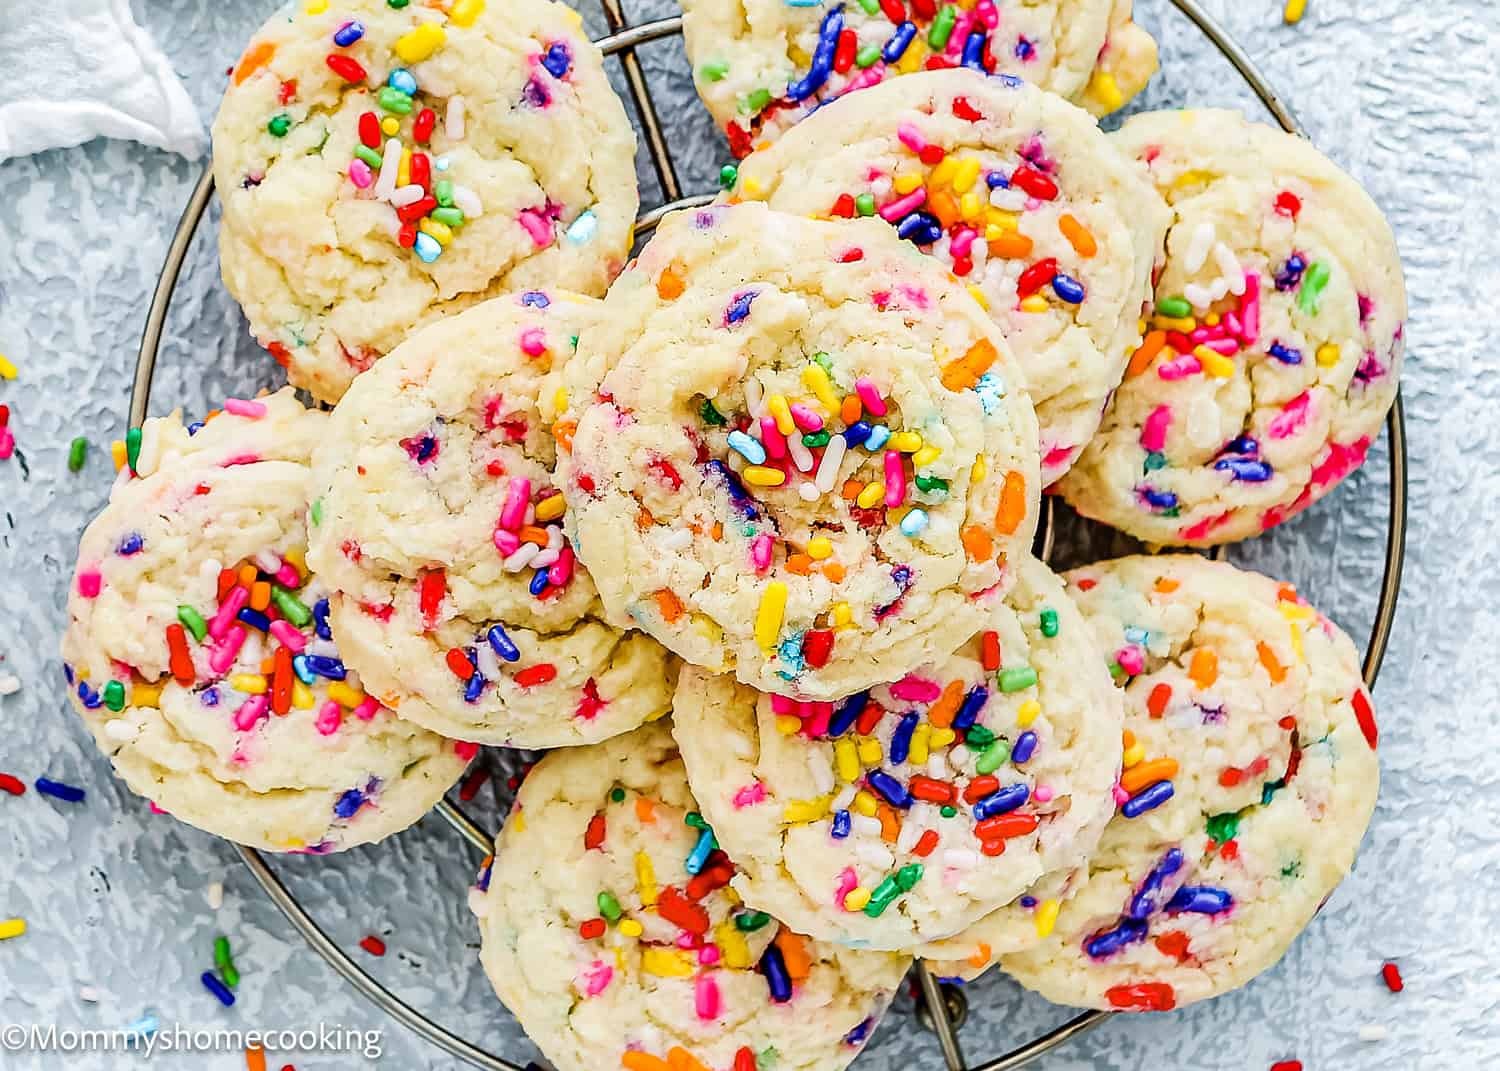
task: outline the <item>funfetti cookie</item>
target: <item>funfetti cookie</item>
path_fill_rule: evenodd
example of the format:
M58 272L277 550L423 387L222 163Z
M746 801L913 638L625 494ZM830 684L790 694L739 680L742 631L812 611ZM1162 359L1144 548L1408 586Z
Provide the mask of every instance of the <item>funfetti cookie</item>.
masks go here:
M805 938L764 913L743 905L728 885L735 871L697 811L665 721L596 746L553 752L532 768L470 902L480 924L483 964L497 993L557 1071L708 1071L753 1071L774 1066L779 1071L840 1071L859 1053L911 963L910 957L846 949Z
M1075 570L1067 575L1076 600L1108 653L1110 668L1124 684L1126 712L1124 767L1117 794L1119 807L1090 863L1087 880L1060 908L1048 939L1029 951L1002 957L1000 967L1050 1000L1075 1006L1127 1010L1166 1010L1230 991L1274 964L1349 870L1375 804L1379 776L1374 715L1351 640L1284 584L1195 556L1129 557Z
M946 938L1023 895L1035 882L1083 863L1113 811L1112 788L1119 769L1121 704L1091 633L1056 577L1038 561L1023 562L1016 587L960 649L893 682L833 703L801 703L759 694L727 677L685 669L674 704L674 728L696 796L718 839L742 868L734 886L747 901L811 935L860 947L903 949Z
M328 427L324 414L303 409L289 388L255 401L233 400L208 424L185 428L176 417L150 420L129 443L129 462L112 489L109 503L85 530L69 595L69 623L61 645L70 696L99 746L131 789L181 820L239 843L266 850L325 853L379 840L417 821L456 781L477 748L429 732L399 717L364 692L358 675L346 666L328 621L328 588L303 564L310 451Z
M599 328L585 334L569 370L570 410L556 433L571 446L558 462L569 533L615 620L644 629L686 660L765 690L828 700L901 675L948 652L979 628L988 608L1014 581L1013 562L1028 553L1037 517L1038 459L1035 415L1006 343L980 306L938 266L878 224L829 224L742 204L672 214L608 294Z
M1098 116L1114 111L1142 89L1156 68L1157 48L1149 34L1131 21L1132 0L983 0L972 4L942 3L935 0L816 0L794 4L778 0L684 0L684 37L699 94L727 137L738 158L783 134L791 126L834 99L920 71L958 67L1019 77L1082 105Z
M831 104L740 165L732 196L804 215L883 220L971 287L1010 343L1037 411L1041 432L1043 485L1050 485L1069 468L1098 427L1105 405L1140 340L1139 315L1150 299L1151 270L1169 219L1163 200L1087 114L1053 95L1011 78L992 78L961 70L916 74Z
M331 616L346 656L375 696L427 728L480 742L535 748L588 743L627 731L669 710L675 671L664 648L642 632L618 630L606 622L595 587L563 533L565 502L552 477L556 451L543 411L552 381L572 355L579 333L598 318L601 302L557 291L531 290L496 298L422 330L358 380L335 409L315 461L308 561L331 587Z
M549 0L466 0L444 5L350 0L333 6L290 4L258 30L235 66L213 130L214 178L223 212L219 238L224 284L244 308L253 334L287 370L289 380L324 401L336 401L356 376L420 326L502 292L552 285L600 295L626 258L638 203L632 127L574 10Z
M1115 137L1168 199L1173 216L1146 334L1099 432L1059 490L1078 511L1151 543L1204 546L1242 539L1272 527L1316 501L1362 463L1396 395L1403 356L1406 300L1398 252L1389 227L1368 194L1307 142L1227 111L1154 112L1132 118Z

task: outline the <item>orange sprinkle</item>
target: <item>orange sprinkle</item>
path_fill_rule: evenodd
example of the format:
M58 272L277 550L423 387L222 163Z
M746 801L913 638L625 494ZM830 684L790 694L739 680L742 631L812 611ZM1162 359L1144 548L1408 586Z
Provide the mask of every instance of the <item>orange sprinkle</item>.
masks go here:
M636 517L636 525L638 530L642 531L646 531L654 525L654 518L648 509L643 506L638 509Z
M252 564L246 564L240 568L238 576L239 583L248 589L252 587L257 580L258 576L258 569Z
M547 532L544 528L534 525L523 525L517 533L522 543L532 543L545 548L548 542Z
M276 45L270 42L261 42L248 49L242 56L235 68L233 79L235 85L240 85L258 70L265 66L269 62L276 52Z
M1017 231L1008 231L995 238L989 239L987 243L990 254L997 257L1014 259L1028 256L1032 252L1033 242L1031 238Z
M774 942L782 952L788 975L795 981L801 981L809 977L812 962L803 937L784 927L779 930Z
M263 611L269 606L271 589L270 583L265 581L257 581L252 584L249 605L253 610Z
M1164 594L1170 594L1176 591L1180 586L1179 582L1173 579L1163 577L1157 579L1154 585L1154 589L1157 593Z
M1146 335L1141 344L1131 356L1126 373L1127 378L1142 374L1166 345L1166 333L1162 330L1153 330Z
M844 567L839 563L831 561L827 561L822 564L821 570L824 576L831 582L836 584L842 583L845 578L846 572Z
M804 576L810 575L812 566L812 558L806 554L800 553L788 556L785 565L787 571L797 575Z
M674 1071L667 1061L653 1055L637 1051L625 1051L621 1057L621 1067L629 1071Z
M993 553L993 542L987 530L979 526L968 526L961 530L961 540L965 548L968 558L972 561L987 561Z
M863 416L862 402L856 394L849 394L843 400L840 407L840 417L846 425L855 423Z
M1026 488L1024 476L1018 472L1012 471L1006 474L1004 483L996 513L995 526L998 532L1003 535L1015 534L1026 514Z
M947 364L941 371L940 380L943 386L951 392L973 388L998 358L998 351L988 339L982 338L973 344L963 356Z
M261 660L259 671L264 675L268 675L274 672L275 663L273 657L268 657Z
M711 538L715 541L721 541L723 536L723 526L722 522L715 521L710 530Z
M1134 733L1131 730L1127 729L1122 732L1122 749L1127 751L1134 747L1137 741Z
M857 480L851 479L845 482L840 490L841 497L848 501L854 501L863 488L863 483Z
M927 717L934 728L946 728L950 726L963 698L964 692L963 681L955 680L947 685L939 699L930 706Z
M951 227L961 219L961 213L957 200L947 191L930 192L924 207L929 211L939 220L945 230Z
M1278 601L1287 601L1294 602L1298 601L1298 593L1293 585L1283 583L1278 587L1277 596Z
M1086 259L1091 258L1097 253L1097 243L1090 231L1071 214L1064 214L1059 218L1058 225L1061 232L1080 256Z
M888 843L896 843L901 827L901 822L894 809L884 803L878 805L877 816L880 822L882 840Z
M1120 778L1120 785L1123 790L1132 795L1144 788L1159 781L1169 780L1177 774L1179 766L1176 760L1169 758L1160 758L1143 762L1124 771Z
M685 1049L679 1046L675 1046L668 1050L667 1061L670 1071L710 1071L710 1069Z
M267 1065L263 1048L258 1045L247 1047L245 1054L247 1071L266 1071Z
M662 271L657 282L657 294L663 300L671 301L676 299L684 292L685 286L683 281L670 267Z
M1148 697L1147 709L1150 717L1154 719L1161 718L1172 696L1172 687L1164 682L1159 682L1153 688Z
M1190 664L1189 676L1200 689L1210 688L1218 678L1218 661L1217 654L1210 648L1200 648L1194 651Z
M1269 646L1262 642L1257 644L1257 649L1260 663L1265 668L1272 683L1279 684L1285 679L1286 669L1279 662L1275 654Z
M968 958L968 963L975 968L983 968L989 964L992 950L990 944L979 942L974 951Z
M635 801L635 812L639 821L644 824L651 824L655 822L654 801L644 797L637 797Z
M554 438L562 449L566 452L571 452L571 447L577 426L575 421L568 420L555 422L552 429Z
M654 597L662 617L667 624L673 624L682 616L684 609L680 600L671 589L662 588L656 591Z

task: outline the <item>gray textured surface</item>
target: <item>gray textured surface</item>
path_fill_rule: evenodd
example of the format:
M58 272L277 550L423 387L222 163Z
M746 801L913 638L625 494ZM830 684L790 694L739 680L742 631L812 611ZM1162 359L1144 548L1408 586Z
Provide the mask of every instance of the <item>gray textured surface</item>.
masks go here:
M1376 697L1382 721L1383 793L1357 869L1281 965L1235 995L1165 1017L1118 1019L1040 1062L1049 1071L1152 1068L1259 1069L1295 1055L1308 1069L1488 1067L1500 1060L1493 920L1500 917L1500 787L1493 716L1500 690L1493 666L1500 458L1493 303L1500 294L1500 271L1492 252L1500 211L1483 186L1497 170L1495 54L1500 53L1500 8L1491 0L1313 0L1300 27L1281 26L1278 0L1206 0L1292 103L1316 142L1363 181L1394 222L1413 300L1405 390L1410 431L1412 528L1402 609ZM457 1067L364 1003L284 923L225 845L149 811L114 782L63 699L55 645L77 533L108 490L107 442L123 433L130 371L150 289L198 165L137 145L98 143L0 165L0 348L21 367L20 380L0 383L20 449L0 470L0 672L20 675L23 690L0 701L0 769L29 781L44 774L88 788L85 804L0 796L0 917L26 917L30 933L0 946L0 1020L106 1027L131 1021L147 1007L184 1026L303 1027L323 1022L387 1030L384 1066L415 1069ZM342 946L382 933L391 951L382 961L355 953L409 1001L476 1041L523 1063L532 1052L482 979L463 895L475 858L431 818L391 843L336 858L279 861L278 868ZM1369 628L1380 570L1387 485L1384 439L1364 471L1306 515L1230 556L1293 581L1359 638ZM174 305L152 409L201 412L225 396L275 383L275 366L250 343L237 310L218 285L211 228L203 228ZM274 5L268 0L135 0L136 15L154 31L207 117L242 41ZM1163 40L1163 68L1142 105L1237 104L1260 114L1228 68L1166 0L1137 0L1138 17ZM723 151L692 95L679 44L652 45L645 57L690 189L707 189ZM1010 1047L1066 1015L993 976L969 989L974 1014L960 1037L973 1061ZM936 1049L903 1001L857 1067L940 1067ZM223 1011L198 984L217 932L231 935L244 978L237 1008ZM130 1058L5 1055L3 1069L135 1067ZM238 1054L156 1059L162 1068L242 1069ZM298 1071L363 1066L354 1055L295 1056ZM94 447L82 474L66 471L67 443L83 433ZM1399 959L1409 987L1389 995L1376 973L1385 958ZM227 892L217 917L205 903L205 887L221 880ZM1385 1042L1359 1042L1364 1024L1388 1026ZM79 1000L81 984L99 989L98 1006ZM670 5L637 1L637 19Z

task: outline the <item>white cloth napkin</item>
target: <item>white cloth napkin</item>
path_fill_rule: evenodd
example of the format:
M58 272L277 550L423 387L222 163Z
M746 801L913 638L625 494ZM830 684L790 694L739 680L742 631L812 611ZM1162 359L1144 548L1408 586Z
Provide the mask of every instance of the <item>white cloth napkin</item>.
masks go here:
M44 3L12 3L2 0L7 52L30 76L8 80L10 98L0 105L0 160L53 148L77 145L99 136L130 139L197 158L207 145L203 125L187 92L152 37L133 20L127 0L54 0Z

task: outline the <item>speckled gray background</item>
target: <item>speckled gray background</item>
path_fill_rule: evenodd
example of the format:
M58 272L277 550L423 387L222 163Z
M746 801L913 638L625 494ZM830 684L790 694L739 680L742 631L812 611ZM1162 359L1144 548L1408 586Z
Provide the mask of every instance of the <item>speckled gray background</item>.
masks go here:
M1164 1068L1257 1069L1296 1056L1308 1070L1489 1068L1500 1062L1500 972L1494 946L1500 899L1497 630L1500 433L1496 422L1500 211L1485 187L1495 173L1500 5L1490 0L1311 0L1301 26L1281 26L1278 0L1206 0L1292 103L1316 142L1365 183L1395 225L1413 301L1405 389L1410 433L1412 525L1404 597L1377 700L1382 720L1383 793L1355 873L1278 967L1238 993L1170 1016L1115 1020L1040 1062L1049 1071ZM385 1067L431 1069L459 1066L367 1006L293 933L223 843L158 816L116 784L63 699L55 645L78 531L104 500L111 474L106 444L123 433L130 373L149 293L198 164L133 144L101 142L0 164L0 348L20 366L20 379L0 384L20 448L0 469L0 673L20 676L21 692L0 700L0 768L29 782L43 774L88 788L86 804L0 796L0 917L26 917L29 934L0 944L0 1021L116 1027L153 1008L167 1025L385 1028ZM383 961L356 954L406 999L475 1041L520 1062L534 1055L481 976L463 893L476 859L438 820L430 819L393 841L336 858L281 860L278 869L341 945L378 932L391 949ZM1365 470L1315 509L1231 557L1293 581L1360 638L1369 627L1380 568L1388 480L1384 439ZM276 383L274 365L250 343L238 311L218 285L211 227L195 244L171 318L152 409L200 413L225 396ZM154 32L207 118L243 41L273 6L271 0L134 0L135 15ZM1165 0L1137 0L1138 18L1163 40L1163 69L1139 106L1254 104L1228 67ZM708 189L723 153L693 97L680 44L651 45L644 57L691 189ZM1066 1015L993 976L969 989L975 1011L961 1036L971 1060L1008 1048ZM940 1067L936 1048L902 1001L858 1068ZM238 1006L222 1010L197 982L219 932L231 935L243 977ZM0 1054L0 1068L123 1068L142 1063L136 1057ZM238 1054L156 1058L152 1066L219 1070L245 1067ZM295 1055L298 1070L364 1067L357 1055ZM94 447L82 474L66 471L67 443L83 433ZM1399 960L1408 989L1393 997L1378 980L1380 963ZM204 890L223 882L224 907L210 911ZM1385 1026L1385 1041L1360 1042L1360 1028ZM636 0L638 20L671 6ZM98 989L97 1005L79 999L83 985Z

